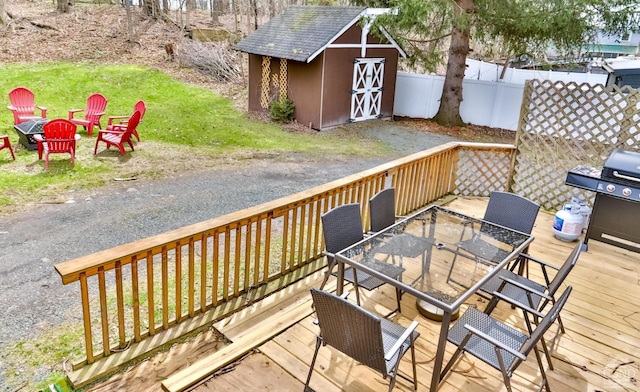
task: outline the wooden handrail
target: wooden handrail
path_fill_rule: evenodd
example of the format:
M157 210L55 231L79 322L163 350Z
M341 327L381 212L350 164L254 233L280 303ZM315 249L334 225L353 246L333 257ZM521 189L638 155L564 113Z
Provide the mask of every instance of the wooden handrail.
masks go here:
M404 215L423 207L446 195L460 191L460 170L473 170L475 177L481 178L486 168L470 159L462 165L460 155L495 153L504 161L509 162L515 147L511 145L452 142L389 162L371 169L276 200L55 265L64 285L79 281L85 330L86 359L78 365L88 364L112 354L113 349L122 349L218 307L256 288L321 258L324 247L321 232L320 215L340 204L356 202L361 203L364 227L368 227L368 200L377 192L390 185L396 187L397 215ZM508 177L509 165L500 169ZM493 168L487 177L496 176Z

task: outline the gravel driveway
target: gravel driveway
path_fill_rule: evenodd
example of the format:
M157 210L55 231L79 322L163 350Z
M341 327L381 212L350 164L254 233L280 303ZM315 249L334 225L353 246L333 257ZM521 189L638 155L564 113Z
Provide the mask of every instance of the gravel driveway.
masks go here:
M313 160L303 155L283 158L252 160L248 165L183 175L169 179L154 181L139 180L119 183L87 193L68 193L68 202L64 204L42 205L30 211L17 213L1 218L0 227L0 351L6 345L34 335L39 332L79 316L79 289L76 283L64 287L53 265L64 261L144 238L289 195L378 165L398 157L453 140L449 137L415 130L390 123L386 123L378 129L361 130L366 136L379 138L394 147L395 153L387 157L371 159L336 157L326 157L322 160ZM0 357L0 390L8 390L1 380L6 365Z

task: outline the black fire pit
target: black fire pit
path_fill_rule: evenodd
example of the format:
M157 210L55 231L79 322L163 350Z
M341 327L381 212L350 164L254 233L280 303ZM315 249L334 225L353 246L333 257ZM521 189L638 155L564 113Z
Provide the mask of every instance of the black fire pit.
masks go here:
M17 125L14 125L14 127L19 136L19 142L25 147L29 150L37 150L37 143L33 136L37 134L44 135L43 126L50 120L45 118L37 118L29 120Z

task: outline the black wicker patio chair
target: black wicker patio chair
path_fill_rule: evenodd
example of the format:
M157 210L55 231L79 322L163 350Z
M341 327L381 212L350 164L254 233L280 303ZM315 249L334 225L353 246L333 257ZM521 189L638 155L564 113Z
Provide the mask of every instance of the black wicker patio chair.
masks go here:
M420 336L416 329L419 323L414 321L406 328L370 312L360 307L344 298L325 291L311 289L312 298L315 306L320 333L317 337L315 350L305 386L305 391L312 391L309 385L320 346L329 345L357 361L381 373L384 379L389 378L389 391L393 390L397 375L413 384L414 390L417 389L416 366L414 342ZM413 379L398 372L400 362L404 354L411 350Z
M487 222L527 234L531 234L540 206L524 197L509 192L492 192L483 219ZM463 230L461 240L457 245L457 252L470 254L477 262L487 265L496 265L495 260L504 260L511 251L498 247L491 243L493 228L491 224L482 223L476 232L472 222L468 222L472 232L471 238L463 239L467 230ZM457 253L451 264L447 280L449 281L457 259Z
M473 307L469 307L452 328L448 332L447 340L458 347L439 376L441 382L464 351L498 370L501 371L505 385L508 391L512 391L510 379L514 372L522 362L526 361L528 355L533 349L541 374L542 382L539 389L550 391L549 383L545 372L540 353L537 346L544 334L558 317L572 290L569 285L546 315L541 314L534 309L522 306L523 311L531 313L542 319L530 335L525 334L518 330L497 320Z
M328 267L323 281L319 288L323 289L330 275L337 275L333 271L336 264L334 254L364 239L360 207L359 203L352 203L339 206L327 212L321 216L326 255L328 260ZM344 280L353 284L356 294L357 302L360 306L359 286L369 291L382 286L385 282L360 270L345 266L344 273ZM397 266L374 260L370 260L369 266L375 268L376 264L380 263L380 270L390 277L395 279L399 278L404 270L401 266ZM397 309L390 313L401 310L401 293L396 289Z

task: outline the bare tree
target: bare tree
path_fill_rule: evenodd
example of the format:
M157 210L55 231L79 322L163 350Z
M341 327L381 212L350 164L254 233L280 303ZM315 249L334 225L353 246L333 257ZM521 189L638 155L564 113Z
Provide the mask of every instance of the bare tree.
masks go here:
M130 0L124 0L125 8L126 12L127 28L127 39L129 42L133 41L133 24L131 12Z
M191 14L193 10L193 6L194 0L186 0L186 4L185 21L185 27L187 30L190 29L190 24Z
M57 11L62 12L64 13L69 12L70 7L69 6L69 1L67 0L57 0Z
M215 27L221 25L220 19L219 19L224 13L224 4L223 0L211 0L210 4L211 8L212 23Z
M7 14L5 6L5 0L0 0L0 24L3 25L7 25L9 22L9 17Z
M158 19L160 15L159 16L160 5L159 0L143 0L143 5L144 13L148 16L154 19Z

